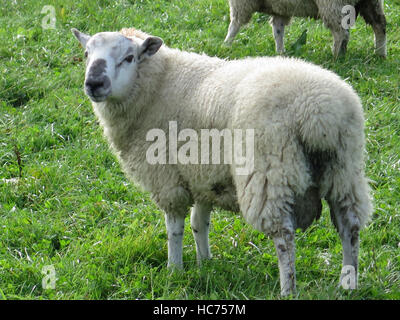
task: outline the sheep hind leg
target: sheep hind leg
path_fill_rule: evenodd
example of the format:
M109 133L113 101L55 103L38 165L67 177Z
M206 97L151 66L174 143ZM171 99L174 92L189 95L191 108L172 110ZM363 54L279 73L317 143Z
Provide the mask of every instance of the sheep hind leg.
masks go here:
M358 267L359 237L360 224L359 219L353 211L349 208L340 209L330 203L331 215L333 221L339 233L341 239L343 252L342 268L339 285L346 289L357 289Z
M285 25L289 24L289 19L287 18L282 17L278 16L273 16L271 20L273 31L274 41L275 39L276 51L277 53L282 54L285 52L284 43L284 33Z
M191 216L191 226L196 245L196 249L197 261L199 265L203 259L211 259L211 254L209 246L209 234L210 214L212 209L211 205L205 204L196 203L192 209Z
M176 268L181 269L183 266L182 255L182 251L184 228L184 221L186 217L167 213L165 215L165 219L167 231L168 241L168 268Z
M240 26L239 22L235 19L232 19L229 26L227 35L224 41L224 43L228 45L232 44L234 38L239 31L240 30Z
M368 0L360 2L356 8L359 12L366 22L371 25L374 31L375 39L375 50L377 54L383 57L387 57L387 51L386 28L386 20L383 9L382 1L378 0Z
M224 41L225 45L230 45L233 41L234 37L236 36L239 31L241 26L244 25L250 21L253 12L251 8L248 9L250 10L246 10L239 12L237 12L237 10L231 8L230 19L230 24L229 26L227 35Z
M281 294L283 296L287 296L295 293L296 289L295 257L295 253L294 230L293 225L290 220L285 222L283 226L279 233L278 233L273 236L273 239L278 258L280 276L280 280Z

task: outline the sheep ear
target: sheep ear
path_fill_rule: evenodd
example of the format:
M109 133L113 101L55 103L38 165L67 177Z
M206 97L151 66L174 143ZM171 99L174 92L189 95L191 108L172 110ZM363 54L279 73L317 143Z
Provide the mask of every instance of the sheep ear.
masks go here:
M162 39L157 37L148 37L142 44L139 49L138 61L140 62L153 55L157 52L163 43Z
M71 29L72 32L81 44L83 48L86 48L86 45L88 41L91 37L90 35L85 34L74 28Z

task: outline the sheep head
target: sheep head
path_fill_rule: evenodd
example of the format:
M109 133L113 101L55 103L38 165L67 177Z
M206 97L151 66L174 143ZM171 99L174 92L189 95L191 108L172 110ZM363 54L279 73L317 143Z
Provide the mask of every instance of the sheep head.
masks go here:
M86 68L84 91L93 102L102 102L108 100L124 100L129 94L136 81L138 66L157 52L163 43L160 38L150 36L145 39L141 39L136 37L127 37L118 32L104 32L98 33L92 36L82 33L76 29L71 29L73 33L85 50L85 55L87 59Z

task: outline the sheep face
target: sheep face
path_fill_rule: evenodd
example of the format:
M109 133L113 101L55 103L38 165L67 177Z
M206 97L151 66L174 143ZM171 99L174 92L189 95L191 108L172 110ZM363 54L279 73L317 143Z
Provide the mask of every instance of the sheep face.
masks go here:
M135 84L139 64L146 60L147 58L156 53L162 44L162 39L155 37L150 37L141 42L128 38L117 32L103 32L90 36L82 33L76 29L72 29L72 31L85 50L85 55L87 58L84 91L93 102L102 102L107 100L122 101L128 97Z

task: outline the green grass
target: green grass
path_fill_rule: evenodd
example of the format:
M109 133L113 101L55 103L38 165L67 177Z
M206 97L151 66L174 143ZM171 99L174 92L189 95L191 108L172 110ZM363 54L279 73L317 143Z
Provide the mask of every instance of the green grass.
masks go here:
M231 47L222 46L229 22L229 8L226 0L57 1L3 1L0 10L0 299L279 299L279 277L276 257L272 241L246 224L239 215L217 210L213 213L210 241L214 259L198 268L195 261L195 248L188 221L184 241L184 271L172 273L166 269L167 254L166 235L163 215L144 193L125 178L102 136L102 131L82 90L84 75L83 52L69 30L72 26L90 33L133 26L163 38L169 46L231 59L249 56L275 55L271 30L266 15L255 14L249 25L241 30ZM308 41L299 53L302 58L323 66L336 72L354 86L362 99L366 115L367 157L367 173L371 180L375 209L372 222L361 234L359 290L351 292L336 288L342 261L340 240L329 219L329 213L325 207L321 219L305 232L296 234L298 294L293 298L306 299L400 299L400 293L400 117L400 32L400 3L387 0L385 4L388 26L388 58L384 61L373 54L373 31L359 18L351 35L347 58L334 62L331 52L331 35L321 22L295 18L286 35L286 47L295 42L304 30L308 28ZM54 5L57 14L56 30L41 29L43 5ZM42 268L47 265L54 265L57 278L55 289L42 289Z

